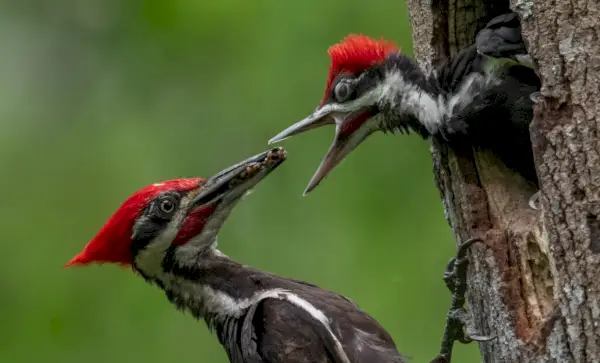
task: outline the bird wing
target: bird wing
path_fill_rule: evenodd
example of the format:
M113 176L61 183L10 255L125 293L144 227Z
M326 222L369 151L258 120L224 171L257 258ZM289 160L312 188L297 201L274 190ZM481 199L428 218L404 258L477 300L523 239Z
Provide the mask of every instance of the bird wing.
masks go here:
M230 362L233 363L268 363L268 361L263 360L257 352L256 347L249 344L243 345L240 332L243 328L243 321L237 319L232 317L233 318L226 318L222 325L216 328L216 331L219 341L225 350ZM254 332L250 331L251 335Z
M339 340L325 323L318 318L308 302L291 293L282 292L274 296L266 296L251 306L244 317L240 332L241 363L351 363Z
M261 305L264 300L263 299L250 306L244 318L241 329L240 336L240 344L242 360L243 363L262 363L267 361L263 360L258 352L256 338L256 331L253 322L257 308Z

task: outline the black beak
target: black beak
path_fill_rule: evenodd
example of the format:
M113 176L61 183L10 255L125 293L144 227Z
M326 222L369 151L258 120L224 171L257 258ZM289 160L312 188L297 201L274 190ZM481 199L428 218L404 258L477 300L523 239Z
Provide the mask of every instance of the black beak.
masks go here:
M286 153L285 149L281 147L277 147L253 156L230 167L209 178L202 186L199 194L195 196L192 205L196 206L214 203L232 194L241 196L263 179L271 172L284 162L286 158Z

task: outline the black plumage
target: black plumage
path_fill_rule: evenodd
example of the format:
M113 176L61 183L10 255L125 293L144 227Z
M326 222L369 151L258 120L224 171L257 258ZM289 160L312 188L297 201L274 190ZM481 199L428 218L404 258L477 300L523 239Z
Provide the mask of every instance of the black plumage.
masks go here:
M197 318L203 318L210 329L214 331L232 363L376 363L380 362L401 363L403 359L397 350L393 339L379 323L346 297L305 282L282 277L240 264L221 254L209 249L198 256L195 262L183 264L175 260L173 253L167 253L163 262L164 274L170 276L166 283L164 278L146 278L149 282L154 283L165 291L167 297L178 309L189 312ZM209 299L217 299L209 293L194 294L189 291L200 291L205 287L239 305L231 310L237 313L232 314L225 309L214 310ZM329 321L329 327L304 308L293 302L296 297L311 304L317 313L322 313Z

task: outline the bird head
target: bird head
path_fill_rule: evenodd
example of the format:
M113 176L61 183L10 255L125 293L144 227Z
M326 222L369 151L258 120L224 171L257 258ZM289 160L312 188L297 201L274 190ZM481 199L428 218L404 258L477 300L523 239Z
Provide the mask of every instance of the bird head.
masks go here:
M202 252L215 245L218 231L238 201L254 186L282 163L287 158L284 148L275 148L249 158L226 169L207 179L199 178L175 179L149 185L130 196L108 220L92 240L65 266L84 265L95 263L114 263L126 266L132 266L146 275L156 274L168 250L183 258L187 255L191 258L197 258Z
M353 150L372 133L383 128L374 116L378 114L381 106L388 94L389 85L386 81L388 75L381 66L386 60L390 54L397 54L401 51L395 44L382 39L378 41L363 35L349 35L339 43L332 46L327 50L331 61L324 97L313 113L309 116L287 128L271 139L269 144L281 141L286 138L325 125L335 125L335 137L329 149L305 190L305 195L315 188L323 178Z

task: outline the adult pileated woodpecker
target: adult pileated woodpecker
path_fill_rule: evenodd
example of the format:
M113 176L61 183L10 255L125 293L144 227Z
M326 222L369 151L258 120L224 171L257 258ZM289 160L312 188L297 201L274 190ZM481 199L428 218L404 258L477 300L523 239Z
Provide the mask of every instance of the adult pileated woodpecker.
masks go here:
M114 263L129 266L148 282L164 290L168 299L179 309L188 311L197 319L203 318L210 329L215 331L231 362L237 363L352 363L403 362L391 337L378 322L361 310L347 298L305 282L277 276L233 261L217 249L217 233L237 202L254 186L285 160L285 149L277 148L257 155L224 170L207 180L196 178L171 180L153 184L133 194L114 214L91 241L67 265L84 265L92 263Z
M430 74L424 73L413 60L402 54L395 44L382 40L378 41L362 35L351 35L328 49L331 62L324 98L312 114L281 132L268 142L273 143L294 135L325 125L334 124L336 128L334 141L305 190L305 194L314 189L330 171L371 134L377 131L415 132L424 138L436 137L448 144L468 145L491 150L509 167L537 186L537 179L529 132L529 125L533 116L531 94L539 90L540 81L534 70L514 62L500 62L486 55L510 57L510 50L516 51L520 57L523 43L505 45L497 40L521 40L518 18L509 16L495 18L480 34L478 43L464 49L443 66Z

